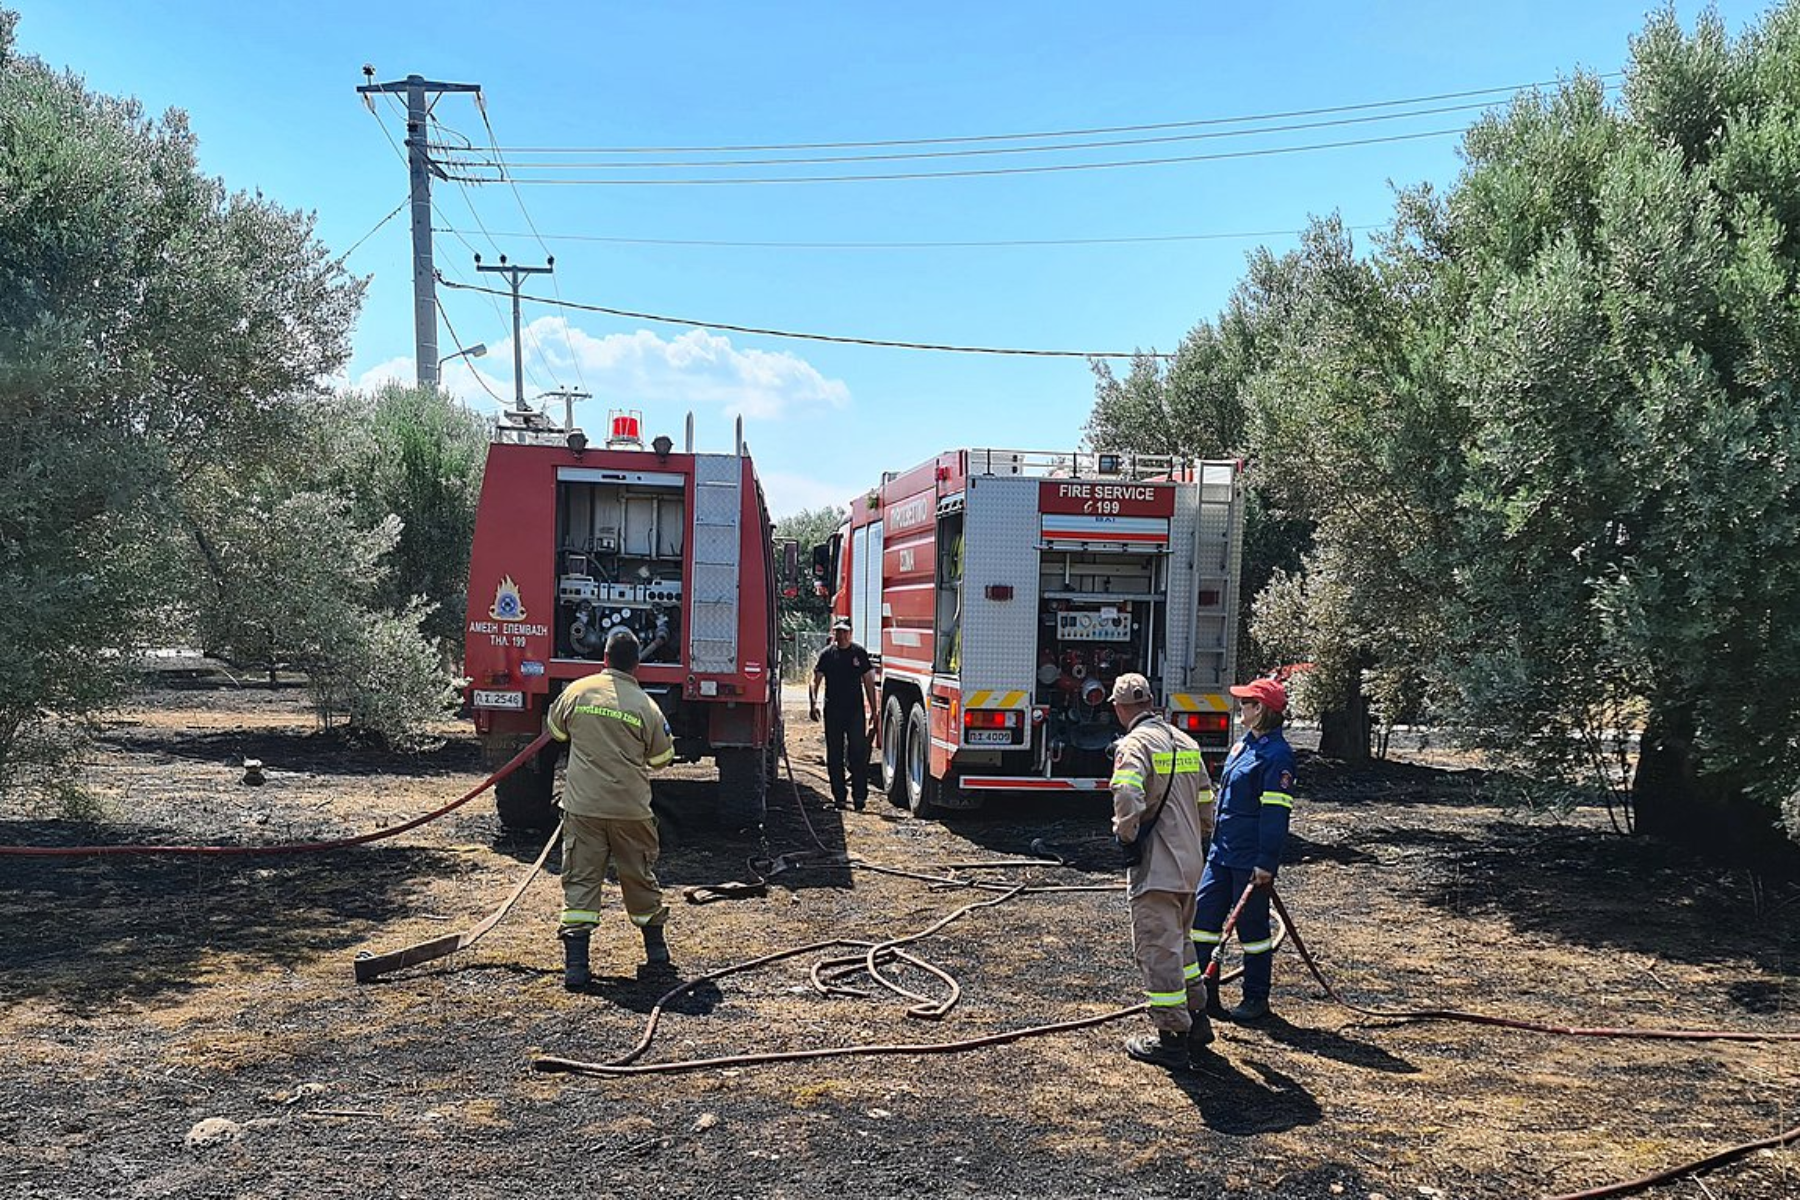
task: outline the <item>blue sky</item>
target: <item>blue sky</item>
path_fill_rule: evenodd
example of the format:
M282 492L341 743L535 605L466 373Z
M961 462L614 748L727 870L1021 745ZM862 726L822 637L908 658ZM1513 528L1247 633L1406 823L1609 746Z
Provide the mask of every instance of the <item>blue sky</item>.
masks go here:
M523 148L728 146L946 138L1209 120L1498 88L1620 68L1648 6L1629 2L1170 4L545 3L147 3L124 0L0 0L21 13L20 48L83 75L94 89L188 111L207 171L317 217L320 237L342 253L407 196L407 171L380 126L400 140L403 121L387 103L372 117L354 91L368 62L382 81L410 75L482 85L494 132L514 163L565 161ZM474 281L473 251L535 265L555 254L555 283L533 278L528 294L694 320L895 340L1088 351L1171 350L1195 321L1216 314L1257 243L1284 250L1311 214L1339 213L1353 227L1385 222L1394 184L1453 181L1459 166L1454 135L1354 147L1142 167L967 178L731 186L436 186L438 265L451 280ZM675 436L692 410L702 448L725 448L740 413L777 514L844 500L876 476L955 445L1073 449L1094 399L1086 361L976 356L828 345L526 305L526 396L560 386L592 390L577 419L598 430L609 408L643 408L648 428ZM970 169L1264 150L1461 128L1477 115L1462 111L1338 127L1055 153L743 169L641 168L635 177L657 179ZM347 264L371 280L346 381L412 376L412 309L407 214L403 211L356 249ZM480 294L440 294L461 341L493 350L473 364L498 395L512 395L510 311ZM481 115L469 96L445 96L435 112L446 128L485 146ZM841 244L1169 238L1135 243L871 248ZM468 370L451 365L445 383L480 409L497 409ZM550 173L516 166L516 177L629 178L614 167ZM1766 7L1729 1L1717 7L1735 34ZM789 157L995 147L994 143L763 155ZM667 241L839 243L827 248L654 244ZM1689 27L1701 5L1683 1L1676 10Z

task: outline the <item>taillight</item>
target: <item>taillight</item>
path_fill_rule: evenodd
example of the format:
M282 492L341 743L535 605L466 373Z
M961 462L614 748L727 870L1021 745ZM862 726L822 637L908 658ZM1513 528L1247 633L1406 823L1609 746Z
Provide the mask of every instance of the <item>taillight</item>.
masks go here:
M1186 732L1201 734L1223 734L1229 731L1229 715L1225 713L1182 712L1175 715L1174 725Z
M976 729L992 729L1019 728L1022 723L1022 714L1020 710L990 710L968 709L963 714L965 728Z

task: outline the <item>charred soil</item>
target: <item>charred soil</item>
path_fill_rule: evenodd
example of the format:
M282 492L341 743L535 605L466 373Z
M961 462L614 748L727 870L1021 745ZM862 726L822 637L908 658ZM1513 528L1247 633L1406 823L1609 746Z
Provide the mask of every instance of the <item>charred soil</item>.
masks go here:
M650 970L615 900L593 942L595 987L575 996L560 987L556 879L541 878L497 930L470 950L363 987L352 982L352 958L467 928L498 903L538 848L502 842L490 799L368 848L301 857L0 859L0 1193L20 1197L620 1196L1331 1197L1519 1197L1573 1190L1643 1173L1800 1124L1800 1056L1793 1045L1571 1040L1461 1024L1363 1019L1331 1003L1286 948L1276 958L1275 1017L1251 1027L1222 1026L1210 1065L1177 1075L1130 1061L1120 1047L1143 1017L963 1054L844 1058L621 1079L534 1073L534 1055L608 1060L636 1044L651 1006L679 980L782 948L838 937L874 942L911 933L981 896L837 864L777 873L763 897L684 905L680 889L748 877L748 859L809 846L798 803L825 844L870 862L943 874L945 864L1030 855L1034 838L1064 851L1070 866L950 872L1061 885L1117 881L1103 800L1011 803L937 822L914 821L874 791L865 812L831 810L816 728L788 709L795 787L777 787L761 841L730 840L708 822L713 785L705 767L680 768L659 785L674 974ZM1494 805L1482 773L1399 761L1356 772L1307 758L1281 893L1338 988L1371 1006L1457 1008L1568 1025L1800 1030L1800 884L1712 866L1666 845L1611 835L1603 812L1533 820ZM481 780L474 741L453 723L429 754L383 754L316 731L294 689L190 687L155 689L105 727L85 779L109 812L100 827L71 826L0 799L0 843L294 841L361 833L434 808ZM666 1013L646 1062L861 1043L943 1042L1101 1014L1139 999L1121 891L1026 896L968 914L913 949L960 980L963 999L942 1021L911 1020L892 993L826 998L812 989L805 957L700 987ZM1800 1153L1790 1146L1646 1195L1774 1200L1800 1195ZM245 756L265 762L264 786L241 783ZM940 985L896 971L923 993Z

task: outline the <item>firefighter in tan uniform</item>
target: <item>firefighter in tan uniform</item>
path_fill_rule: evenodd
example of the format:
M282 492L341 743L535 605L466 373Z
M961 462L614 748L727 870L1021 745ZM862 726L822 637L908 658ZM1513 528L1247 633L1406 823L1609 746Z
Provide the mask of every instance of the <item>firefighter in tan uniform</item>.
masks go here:
M1113 829L1128 862L1128 895L1135 958L1142 973L1155 1036L1129 1038L1125 1050L1134 1059L1181 1070L1213 1040L1197 958L1189 932L1195 907L1194 893L1204 869L1207 843L1213 825L1212 790L1196 743L1158 715L1147 678L1131 672L1118 678L1110 695L1116 716L1127 731L1116 745L1111 788L1114 806Z
M562 881L565 901L559 930L565 952L564 987L574 992L590 982L589 941L598 920L604 879L610 862L617 874L627 915L642 932L647 962L658 965L671 959L662 929L668 914L653 868L659 852L657 825L651 809L650 771L669 765L675 754L665 715L634 679L640 651L638 639L627 629L615 629L605 642L603 671L573 683L554 701L546 721L551 736L570 745L563 795Z

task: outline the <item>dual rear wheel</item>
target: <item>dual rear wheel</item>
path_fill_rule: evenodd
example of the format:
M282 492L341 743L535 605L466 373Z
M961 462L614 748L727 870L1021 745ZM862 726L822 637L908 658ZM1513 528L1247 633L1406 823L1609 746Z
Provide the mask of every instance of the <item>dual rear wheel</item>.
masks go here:
M943 782L930 774L930 737L929 718L925 706L916 699L909 701L897 693L889 696L883 711L882 730L882 757L883 779L889 800L895 806L909 809L917 818L930 818L940 814Z

